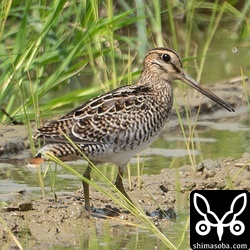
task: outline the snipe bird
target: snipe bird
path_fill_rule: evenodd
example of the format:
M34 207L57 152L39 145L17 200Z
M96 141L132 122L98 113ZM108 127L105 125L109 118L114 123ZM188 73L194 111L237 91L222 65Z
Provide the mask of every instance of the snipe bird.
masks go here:
M106 163L116 164L118 167L118 172L115 185L121 193L131 201L124 188L122 179L125 168L131 158L154 142L168 120L173 104L173 91L172 80L180 80L214 101L230 112L235 111L232 106L198 83L184 71L180 57L176 52L170 49L162 48L156 48L149 51L146 55L144 60L142 72L136 85L120 87L90 100L80 106L59 119L51 122L46 126L38 129L34 137L43 139L46 143L38 152L35 158L46 158L45 155L49 153L59 158L66 158L71 155L80 156L79 151L65 138L65 134L69 137L86 156L95 164ZM85 205L86 210L90 210L89 185L83 182ZM83 176L90 179L91 166L89 164Z

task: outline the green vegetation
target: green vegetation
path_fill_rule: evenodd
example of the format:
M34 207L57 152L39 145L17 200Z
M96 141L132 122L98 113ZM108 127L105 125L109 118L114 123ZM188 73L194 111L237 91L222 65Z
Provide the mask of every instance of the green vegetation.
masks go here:
M218 36L228 36L228 41L235 41L235 46L244 49L249 47L250 34L249 11L250 1L164 1L156 0L152 1L96 0L71 1L61 0L52 1L38 0L16 1L2 0L0 7L0 106L5 112L0 111L0 123L11 122L10 117L16 121L20 121L25 123L30 140L30 145L35 155L35 147L31 130L31 121L35 121L36 126L40 126L45 119L60 115L87 100L97 95L120 85L131 84L136 80L139 74L142 60L148 49L159 46L171 47L180 53L186 66L197 75L197 81L201 80L202 73L210 68L205 66L209 50L212 42L219 40ZM109 188L103 189L94 182L89 182L94 188L104 193L141 220L141 227L151 231L170 249L174 249L181 245L184 240L188 222L185 227L178 245L174 246L144 214L139 206L129 205L123 202L124 198L117 191L118 199L112 191L110 181L93 166L95 173ZM197 163L192 153L195 148L192 138L195 132L195 126L198 113L193 123L187 104L186 113L189 123L189 131L182 130L186 146L190 153L189 159L193 166ZM54 159L59 164L81 179L84 177L66 164ZM240 67L230 70L244 76L245 67ZM44 195L44 186L42 174L38 171L38 179ZM52 189L56 186L54 173L51 173ZM18 248L23 249L15 236L11 235ZM249 94L244 80L247 102L249 107ZM186 95L186 103L190 102ZM186 89L180 85L179 89ZM179 114L180 125L182 123ZM178 113L178 105L176 107Z

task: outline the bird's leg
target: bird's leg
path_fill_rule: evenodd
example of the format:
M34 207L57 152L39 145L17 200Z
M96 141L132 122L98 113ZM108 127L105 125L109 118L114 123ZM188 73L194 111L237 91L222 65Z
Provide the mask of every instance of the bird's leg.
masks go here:
M83 183L84 198L85 200L85 209L88 211L90 211L90 207L89 192L89 184L83 181L82 183ZM83 177L87 178L89 181L90 179L91 168L89 164L83 175Z
M132 203L133 203L131 199L129 197L124 188L122 178L123 180L123 169L119 168L118 167L118 172L117 177L115 183L116 188Z

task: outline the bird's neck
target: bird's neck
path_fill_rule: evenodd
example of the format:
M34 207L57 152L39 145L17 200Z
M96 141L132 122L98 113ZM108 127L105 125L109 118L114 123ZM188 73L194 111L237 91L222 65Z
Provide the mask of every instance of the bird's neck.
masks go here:
M172 84L171 82L164 79L163 78L159 73L153 72L149 72L145 70L142 73L137 84L137 86L146 86L153 90L158 91L162 90L172 93Z
M148 87L150 91L152 98L153 99L158 103L161 108L163 113L164 112L169 113L172 107L173 103L173 91L172 84L171 82L164 79L158 74L144 74L142 73L137 84L137 86L141 86Z

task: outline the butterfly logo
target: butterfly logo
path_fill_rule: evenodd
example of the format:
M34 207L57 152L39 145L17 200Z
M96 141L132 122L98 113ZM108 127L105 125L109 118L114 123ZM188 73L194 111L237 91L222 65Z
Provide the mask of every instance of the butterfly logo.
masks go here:
M196 210L203 218L203 219L196 223L195 229L198 234L202 236L208 235L212 227L217 228L217 234L220 242L221 242L225 227L229 227L231 233L236 236L243 234L245 230L245 226L242 221L236 219L243 212L246 207L247 203L247 197L246 193L240 194L234 198L231 204L230 209L223 215L221 219L212 211L211 212L210 206L206 198L202 195L195 192L193 200L194 206ZM243 198L243 204L241 208L239 208L240 203ZM201 206L199 208L198 202Z

